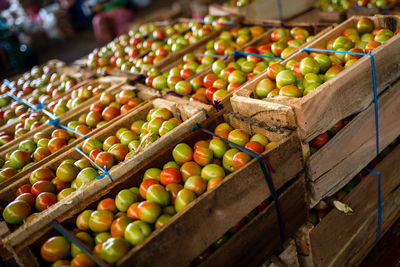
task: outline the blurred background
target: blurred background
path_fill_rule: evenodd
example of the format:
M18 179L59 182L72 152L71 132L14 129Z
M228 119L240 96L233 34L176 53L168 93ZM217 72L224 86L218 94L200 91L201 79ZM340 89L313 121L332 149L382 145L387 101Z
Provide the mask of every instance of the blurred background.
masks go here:
M91 52L95 48L103 45L135 25L156 19L160 20L180 16L191 16L196 13L203 17L207 12L207 2L151 0L0 0L0 77L7 77L28 69L35 65L43 63L51 59L57 58L68 63ZM192 13L192 9L197 10Z

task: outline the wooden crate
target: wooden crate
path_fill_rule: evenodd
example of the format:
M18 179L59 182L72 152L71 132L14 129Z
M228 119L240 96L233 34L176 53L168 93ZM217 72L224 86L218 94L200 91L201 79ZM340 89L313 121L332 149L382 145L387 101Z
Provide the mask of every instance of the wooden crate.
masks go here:
M257 0L252 3L246 6L240 8L236 7L224 7L220 5L216 5L214 4L209 6L209 14L214 15L218 15L222 16L226 15L231 14L241 15L245 17L257 19L263 19L267 18L272 19L280 19L278 9L277 1L273 0ZM283 15L283 20L289 19L298 15L310 9L314 6L314 1L308 0L293 1L287 0L282 0L281 3Z
M298 247L300 263L304 266L356 266L360 264L363 259L373 247L376 239L377 220L378 216L377 209L378 183L378 179L376 174L370 173L344 198L343 202L347 203L354 211L352 215L347 215L335 209L332 210L315 226L308 223L302 227L296 235L296 240ZM381 184L382 200L382 236L390 227L400 216L400 176L398 175L400 171L400 167L397 163L400 156L400 147L398 146L376 166L375 170L381 172L382 176Z
M42 232L49 224L53 220L63 216L83 205L87 204L90 199L100 196L99 192L107 192L109 187L114 187L133 175L131 174L140 170L142 165L147 163L157 156L162 148L172 143L182 135L187 132L197 123L200 123L206 119L204 112L197 110L190 106L177 105L169 101L161 99L155 99L139 108L129 116L121 118L104 129L91 136L93 138L103 141L118 129L124 127L129 128L132 122L141 119L145 119L149 110L155 107L165 107L171 110L175 117L179 117L184 121L183 123L147 147L142 151L134 155L109 171L113 181L107 178L96 180L85 186L78 189L73 193L61 201L57 202L44 211L40 213L30 221L11 231L11 229L4 235L3 240L4 244L12 251L22 244L33 242L35 236L40 236ZM29 174L28 174L0 191L0 206L4 207L15 198L15 193L18 187L29 182ZM72 148L61 155L42 165L42 167L48 167L54 170L59 166L61 162L67 158L78 160L83 156L73 148ZM82 149L83 141L76 146Z
M187 265L218 238L224 234L229 228L246 215L270 195L267 184L257 161L253 159L242 169L225 177L223 182L215 188L199 197L176 216L172 217L165 226L157 230L145 241L131 250L127 254L117 265L122 266L165 266L166 262L170 266L182 266ZM161 151L154 156L143 161L139 168L134 168L130 170L128 175L117 181L111 183L100 193L88 197L85 201L76 201L75 207L68 212L58 213L56 218L60 223L72 219L84 209L94 207L101 198L108 197L114 197L121 189L139 185L146 169L152 167L162 167L171 157L171 152L176 144L183 142L192 145L197 141L211 138L208 134L201 132L188 132L176 140L165 144ZM270 163L275 170L272 179L277 190L296 176L302 169L302 164L299 139L294 134L287 138L285 137L270 150L264 154L268 155ZM31 231L23 238L16 240L10 236L4 239L5 244L19 255L22 250L46 233L46 230L51 228L42 223L42 231ZM220 113L201 124L206 128L211 129L225 120L235 128L240 128L240 121L227 114L223 117ZM212 231L209 230L212 224ZM84 190L86 195L88 190Z
M317 36L313 37L316 39L321 36L328 32L331 28L324 24L320 25L304 23L296 23L292 24L291 23L280 25L287 28L296 27L304 27L309 30ZM175 95L171 94L165 96L165 98L174 101L181 103L190 103L196 107L196 108L203 109L207 112L207 114L211 115L217 112L216 108L211 105L202 102L194 101L189 101ZM265 43L265 40L269 40L271 34L273 30L269 30L259 37L255 39L251 42L244 46L240 51L242 51L249 46L256 46ZM249 23L253 25L260 25L264 27L279 27L279 22L275 21L248 20L243 22L247 24ZM235 94L231 92L221 100L222 107L226 110L232 110L230 98ZM212 72L211 67L191 78L198 77L202 77ZM234 57L231 57L227 59L225 61L228 65L228 63L234 61ZM246 87L248 83L246 82L241 86L234 91L238 91L242 88ZM257 81L263 73L260 73L252 79ZM294 50L293 53L306 46L305 44L300 47ZM294 128L288 129L293 130Z
M282 97L266 98L261 100L253 98L255 89L259 81L266 76L266 72L262 73L254 79L243 86L241 90L236 91L231 100L232 107L234 111L263 122L267 122L273 126L293 129L297 126L298 132L302 140L308 142L318 135L328 130L338 121L364 109L373 101L372 78L370 60L369 56L364 56L350 67L323 84L306 96L299 98ZM400 36L396 35L388 41L377 48L372 52L375 60L378 95L400 76L400 54L393 51L400 51ZM328 40L338 37L346 28L354 27L360 17L352 17L329 32L311 42L307 47L323 47ZM384 26L393 30L400 25L400 17L392 16L376 16L370 17L374 22L376 26ZM291 59L299 59L303 54L297 53L284 60L283 64Z
M248 223L240 231L236 233L223 245L202 262L199 266L258 266L262 265L266 258L276 251L280 244L278 224L275 209L275 204L273 202ZM307 207L305 196L306 196L304 175L302 175L279 196L279 201L282 212L282 219L284 222L285 238L292 236L304 222L307 217ZM293 259L297 260L297 257Z
M124 89L133 90L138 94L136 95L145 101L125 114L119 116L108 122L104 126L95 128L85 136L89 137L104 129L116 121L125 117L129 118L131 114L135 112L140 107L149 101L159 96L157 91L140 90L135 87L123 83L112 87L107 91L113 94L115 94ZM41 161L36 163L30 167L18 173L14 176L0 183L0 189L4 188L30 173L38 167L48 162L62 154L83 141L78 137L77 140L67 145L55 153L50 155ZM59 123L66 126L71 121L77 121L81 115L89 112L91 104L99 102L100 94L83 103L76 108L66 113L59 117ZM17 149L20 143L12 142L13 144L0 152L0 158L4 158L6 154ZM45 127L40 127L40 132L44 132L51 135L52 131L55 129L53 125L46 124ZM23 140L31 139L39 131L34 131L27 133Z
M346 12L344 11L326 11L318 10L318 17L320 21L331 22L341 22L345 20L346 18Z
M109 92L125 84L125 80L118 77L104 77L97 80L92 79L85 81L80 82L69 91L62 94L58 97L52 101L57 101L63 98L63 97L70 96L73 91L80 88L81 86L85 86L91 84L107 84L111 86L108 89ZM25 134L17 138L15 138L10 142L2 146L1 147L1 151L6 150L15 145L20 143L21 141L31 137L36 133L45 130L49 125L44 123L39 127L29 131ZM78 108L81 108L86 105L89 105L99 100L100 96L100 95L91 98L84 102L75 108L70 110L63 114L58 117L60 121L75 113ZM9 124L0 127L0 131L14 132L18 121Z
M331 195L336 192L345 185L366 165L376 156L376 143L374 103L371 103L368 108L360 113L354 118L326 144L320 149L309 157L306 162L307 175L310 194L310 201L311 207L324 197ZM400 135L400 126L395 115L400 112L400 81L398 81L379 96L378 100L379 118L379 146L381 151L390 144L393 139ZM305 154L308 154L306 150Z

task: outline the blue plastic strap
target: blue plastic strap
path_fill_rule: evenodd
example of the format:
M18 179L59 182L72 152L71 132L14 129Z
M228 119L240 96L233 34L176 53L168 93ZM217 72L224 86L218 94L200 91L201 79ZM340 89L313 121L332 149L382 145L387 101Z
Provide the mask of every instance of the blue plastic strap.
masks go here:
M275 209L277 217L281 246L284 242L284 227L281 215L279 201L273 182L271 178L271 172L275 172L274 171L269 163L267 156L263 156L248 149L238 145L202 127L196 123L194 127L190 130L193 131L200 130L218 138L235 147L241 151L257 159L259 163L270 191L272 197L275 203Z
M270 56L258 54L253 53L249 53L238 51L234 51L233 54L235 60L237 60L239 57L244 56L248 56L246 55L252 56L264 58L273 59L284 60L283 58L279 57Z
M376 234L376 238L375 243L376 243L380 240L381 236L382 215L382 204L381 195L381 173L372 169L366 168L364 169L366 170L377 175L378 177L378 224Z
M374 107L376 139L376 156L378 156L380 151L379 144L379 124L378 101L377 90L376 77L374 57L371 52L367 53L350 52L345 51L341 51L329 50L313 48L304 48L301 52L307 51L307 53L311 51L322 52L340 53L344 54L361 55L363 56L366 55L370 57L372 77L373 87ZM381 189L381 176L380 172L379 172L366 168L367 171L372 172L378 175L378 221L376 237L377 238L376 242L380 240L381 235L382 219L382 212Z
M51 220L50 225L54 228L72 243L77 246L80 250L88 256L100 266L104 267L108 267L113 266L106 263L92 254L92 253L86 245L69 231L64 227L56 221L52 221Z
M48 104L39 102L39 104L35 105L34 105L30 103L24 99L19 98L9 92L5 93L16 101L22 103L26 105L32 109L36 111L40 111L44 113L47 116L52 119L56 119L57 117L53 114L45 109L42 108L46 105ZM7 85L7 86L11 86L9 81L6 78L4 81ZM16 88L14 87L13 87L14 89Z
M222 103L219 101L207 101L194 97L181 93L177 92L173 90L169 90L165 92L168 94L175 94L177 95L191 98L200 102L202 102L206 104L211 105L218 110L222 110L224 108Z
M84 139L87 139L87 136L72 129L68 127L61 124L58 124L58 127L62 128L73 133L78 135Z
M56 119L50 119L48 120L48 124L50 124L57 128L59 128L59 122L58 118L54 118Z
M106 176L108 176L111 182L113 182L113 180L110 174L107 171L107 169L104 165L104 169L97 164L87 155L80 149L76 146L73 147L73 148L86 158L95 166L101 171L103 172L102 174L95 178L97 179L101 179L105 177Z

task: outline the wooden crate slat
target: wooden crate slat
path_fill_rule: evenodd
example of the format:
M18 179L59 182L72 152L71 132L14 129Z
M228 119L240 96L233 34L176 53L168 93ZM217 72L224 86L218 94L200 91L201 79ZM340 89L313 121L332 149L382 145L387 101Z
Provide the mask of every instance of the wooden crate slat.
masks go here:
M278 224L275 209L274 201L263 211L252 220L242 229L231 237L224 245L219 248L199 266L259 266L264 262L266 258L270 256L280 244ZM305 184L304 175L302 175L284 192L279 197L280 205L282 213L282 218L284 225L284 229L286 238L294 234L297 229L306 219L307 215L307 211L305 199Z
M375 127L374 102L367 109L358 115L328 143L318 151L310 157L307 163L308 177L310 180L310 189L312 201L314 204L324 197L333 194L342 187L376 156L376 136ZM395 114L400 113L400 81L399 81L382 94L378 100L379 122L379 145L381 151L391 143L400 133L400 125Z

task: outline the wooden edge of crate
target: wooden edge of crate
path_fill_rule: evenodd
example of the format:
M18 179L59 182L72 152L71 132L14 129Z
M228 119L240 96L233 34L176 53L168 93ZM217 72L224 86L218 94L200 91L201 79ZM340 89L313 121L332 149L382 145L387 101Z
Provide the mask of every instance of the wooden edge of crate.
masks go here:
M166 226L155 231L154 235L130 251L120 262L120 266L132 266L139 265L145 262L153 266L167 262L174 266L187 264L227 231L232 223L239 221L251 210L268 197L270 193L257 161L253 159L246 167L225 178L219 186L196 199L185 209L171 219ZM270 162L276 171L272 176L275 186L279 188L297 174L302 168L299 147L299 141L294 134L278 143L272 150L268 151ZM183 242L180 236L176 236L177 232L191 232L190 242ZM149 252L154 253L155 249L164 257L149 257ZM170 249L173 243L175 248L173 253L162 253ZM204 219L204 223L198 224L198 218ZM193 225L198 225L197 231L193 232ZM213 231L210 231L209 225L213 225ZM227 207L226 203L231 203Z
M375 106L372 102L369 107L360 113L343 129L324 146L314 154L310 156L307 162L307 176L311 181L315 181L324 175L323 179L332 179L337 180L338 177L343 177L349 169L354 169L355 166L364 166L368 159L375 155L375 123L374 110ZM397 119L391 114L396 114L400 113L400 81L384 92L378 97L379 117L380 117L379 124L380 129L379 133L380 147L383 149L400 134L400 126L397 122ZM334 168L339 168L332 177L327 174ZM355 158L358 160L363 159L358 165L356 165ZM351 161L350 165L345 163L349 157Z
M306 96L301 98L298 102L293 104L295 110L300 136L306 141L311 141L314 137L330 128L340 120L366 108L373 101L372 79L370 63L370 57L364 56L343 72L320 86ZM384 44L373 50L375 64L382 66L376 69L377 84L378 94L390 85L393 81L397 79L400 71L400 64L396 64L400 59L400 54L393 54L392 51L396 51L400 49L400 36L395 36ZM338 36L344 29L353 26L358 17L352 17L331 31L309 44L307 47L315 47L328 40ZM381 17L375 16L370 18L378 25L383 25L387 22ZM356 79L353 77L365 77L365 79ZM354 88L360 88L355 95ZM299 57L302 53L298 53L293 57ZM396 20L398 24L400 20L398 16Z
M240 14L238 7L224 7L220 5L216 4L210 4L208 8L208 13L211 15L220 16L233 15L231 14L238 15Z
M231 99L231 104L234 111L238 113L243 114L253 119L263 122L272 127L287 129L293 130L296 129L296 120L295 115L292 108L288 106L282 104L264 101L263 101L249 97L251 93L244 88L241 90L234 93ZM249 96L244 96L247 94Z
M275 1L256 1L249 5L243 7L238 10L242 16L254 18L263 18L267 17L271 19L279 19L279 14L278 9L279 11L278 3ZM297 16L306 11L310 9L314 6L315 2L311 0L303 0L294 2L290 0L283 0L281 4L284 8L282 16L284 20L287 20Z
M367 122L363 128L363 136L366 136L361 143L357 144L357 148L353 152L349 154L333 168L329 172L325 173L316 180L314 181L310 181L309 186L311 205L315 205L319 200L326 196L331 195L337 191L349 181L366 165L375 157L376 153L375 128L373 119L372 121ZM380 129L381 137L379 140L380 150L382 151L385 147L389 145L392 140L398 136L398 128L396 128L396 121L394 121L392 126L390 119L393 115L387 115L385 118L381 117L381 123L384 123L387 130L383 127ZM350 135L352 142L358 142L358 140L353 140L360 135L355 135L353 139ZM388 106L389 111L390 109L396 110L397 106ZM396 99L390 99L390 101L396 101ZM344 129L346 132L347 135L348 130ZM393 114L389 112L386 114ZM355 124L358 125L357 121Z
M311 231L310 236L313 258L316 265L325 266L340 253L343 253L343 248L349 238L358 231L360 225L364 222L366 217L370 214L378 215L376 213L378 198L378 179L375 173L370 173L344 198L343 202L349 205L355 212L351 215L347 215L335 209L329 212L315 228ZM393 151L382 160L374 169L382 174L381 188L382 200L386 201L388 197L400 184L400 177L398 174L400 171L400 166L396 164L400 155L400 147L396 147Z
M106 177L103 179L97 180L77 190L63 200L56 203L40 213L38 216L18 228L3 239L7 247L13 249L16 247L23 248L35 241L35 236L39 236L41 231L46 228L51 221L59 217L72 210L86 199L97 193L112 182ZM166 145L173 142L182 135L190 130L196 123L200 123L206 119L204 112L199 112L165 135L147 147L146 149L122 162L115 168L109 171L114 183L118 183L118 180L127 175L128 170L139 167L143 161L154 155ZM65 155L61 155L57 158L51 161L46 165L55 164L65 159ZM120 120L107 128L114 128L119 123L123 123L123 120ZM0 195L3 196L7 193L5 190L0 191ZM72 148L67 155L77 152ZM108 129L104 129L102 135L108 133ZM100 132L92 138L100 136ZM14 192L17 187L13 184ZM146 108L143 105L142 109Z
M262 211L239 231L233 235L230 239L207 258L200 266L244 266L248 265L253 266L260 266L265 260L268 257L278 249L280 244L278 223L275 211L275 205L273 201L266 209ZM285 239L293 235L298 228L307 218L307 206L305 198L305 178L303 173L279 196L279 201L282 219L284 223Z
M282 139L282 136L289 136L293 131L289 129L285 129L279 128L273 126L269 126L267 123L244 116L239 113L229 112L232 115L226 121L237 128L243 129L252 134L256 132L260 133L267 137L271 142L276 142Z
M295 267L300 267L299 260L298 262L298 257L296 245L294 239L290 238L284 245L284 250L278 257L280 261L281 261L288 266ZM273 264L267 267L278 267L281 265L278 265L273 262L271 263Z
M353 255L349 255L345 250L344 252L345 260L346 264L352 266L359 265L362 261L374 247L376 242L376 228L378 223L376 214L378 210L376 210L370 214L368 218L360 228L359 234L346 247L349 252L355 245L358 249ZM382 237L398 219L400 216L400 189L398 189L389 196L388 200L383 202L383 215L382 213L383 220L381 232ZM335 262L340 262L342 257L335 258ZM360 247L359 244L364 244Z
M318 8L318 16L321 21L334 22L341 22L345 20L346 18L346 12L344 11L327 11L319 10Z

